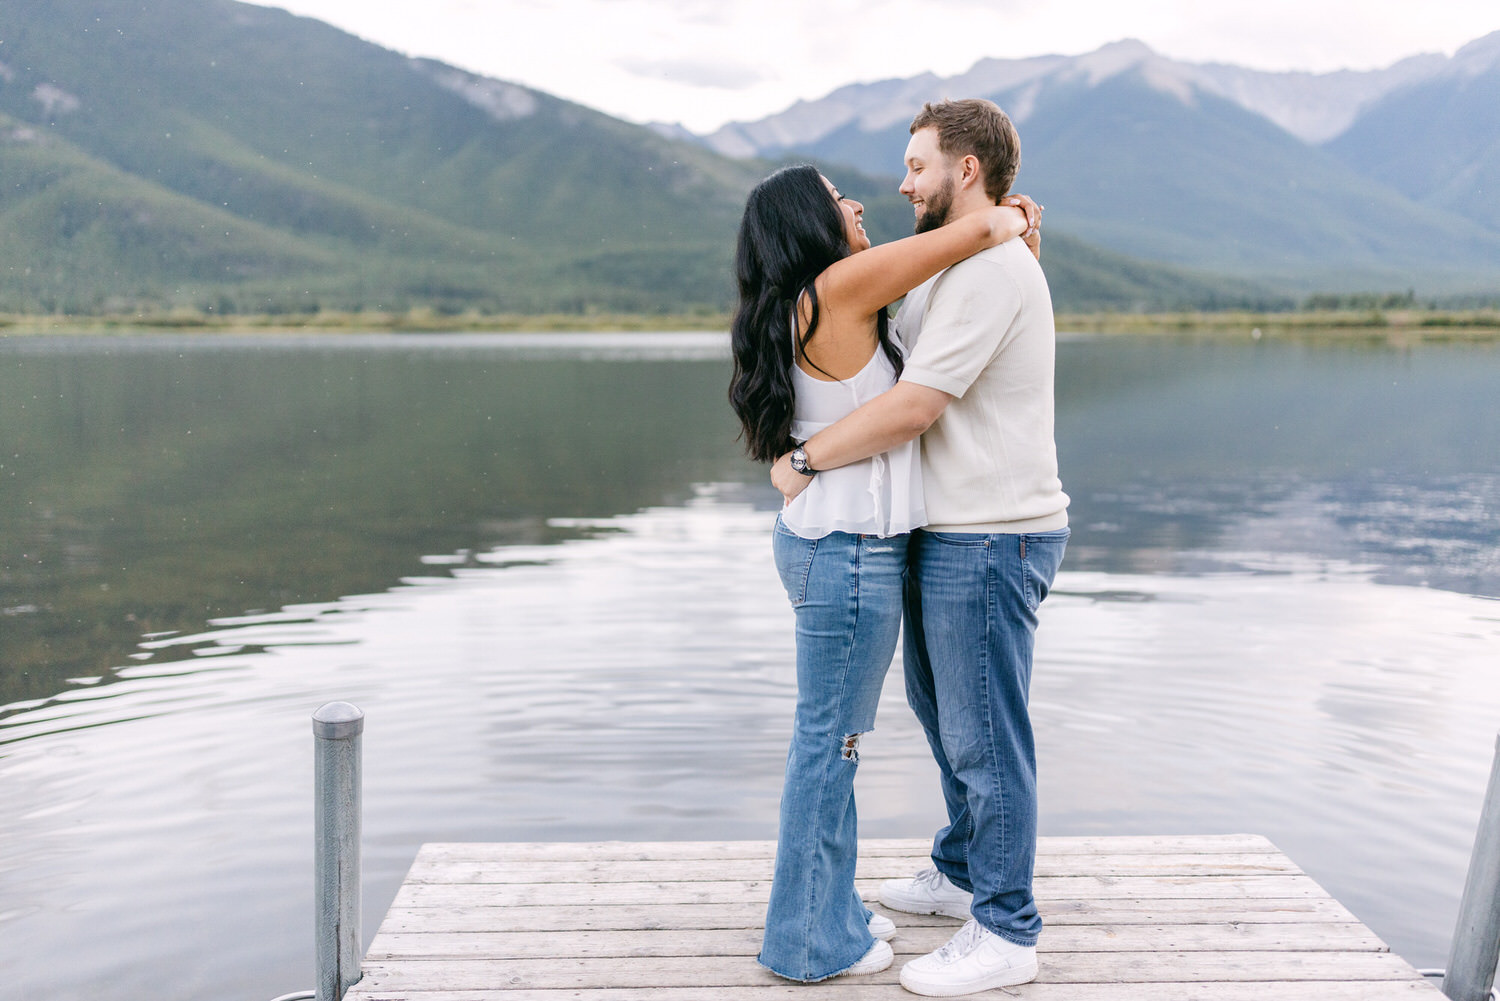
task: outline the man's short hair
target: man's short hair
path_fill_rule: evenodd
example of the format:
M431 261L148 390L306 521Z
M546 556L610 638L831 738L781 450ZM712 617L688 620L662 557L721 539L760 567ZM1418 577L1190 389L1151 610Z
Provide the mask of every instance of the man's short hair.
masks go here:
M986 194L996 201L1008 194L1020 164L1020 142L1014 126L1006 113L993 102L982 99L945 100L936 103L928 102L912 121L910 128L911 135L924 128L934 128L937 133L939 150L946 156L959 158L973 154L984 172Z

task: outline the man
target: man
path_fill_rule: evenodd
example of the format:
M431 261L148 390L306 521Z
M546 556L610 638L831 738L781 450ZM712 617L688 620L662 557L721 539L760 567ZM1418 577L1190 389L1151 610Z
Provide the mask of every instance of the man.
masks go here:
M1055 330L1049 292L1039 265L1022 240L1013 240L962 261L907 295L895 323L909 355L897 386L812 438L773 466L773 482L794 497L819 469L835 468L921 435L928 526L912 535L909 550L904 659L907 693L939 767L949 822L935 836L931 870L881 886L881 902L895 909L970 918L949 944L904 966L900 982L918 995L953 996L1028 982L1036 977L1035 945L1041 925L1031 890L1036 836L1035 752L1027 705L1037 607L1049 589L1066 547L1068 501L1058 478L1053 428ZM995 203L1008 192L1019 164L1019 142L1008 116L988 100L928 103L912 122L902 192L914 206L917 231L926 231Z

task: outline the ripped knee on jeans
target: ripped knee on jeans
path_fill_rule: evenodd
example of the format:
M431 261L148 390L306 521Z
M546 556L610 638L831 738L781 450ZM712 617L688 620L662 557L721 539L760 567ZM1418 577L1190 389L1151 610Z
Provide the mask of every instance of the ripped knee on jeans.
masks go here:
M841 756L843 760L857 763L859 759L858 747L863 733L854 733L842 737Z

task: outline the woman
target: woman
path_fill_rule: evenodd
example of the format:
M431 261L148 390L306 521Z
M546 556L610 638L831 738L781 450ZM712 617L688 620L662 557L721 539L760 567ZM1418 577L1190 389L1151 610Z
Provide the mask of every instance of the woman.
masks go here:
M925 522L917 447L914 440L882 455L820 474L780 514L773 535L774 558L796 615L798 699L782 797L775 872L760 962L783 978L811 982L842 974L875 973L891 965L894 924L866 909L853 886L857 839L853 786L860 735L872 728L880 691L898 639L907 533ZM734 369L729 395L751 457L769 462L895 384L902 355L888 333L886 306L939 271L974 253L1029 231L1025 198L959 219L941 228L872 249L862 224L863 205L842 195L810 165L780 169L751 191L739 233L735 260L739 300L732 328Z

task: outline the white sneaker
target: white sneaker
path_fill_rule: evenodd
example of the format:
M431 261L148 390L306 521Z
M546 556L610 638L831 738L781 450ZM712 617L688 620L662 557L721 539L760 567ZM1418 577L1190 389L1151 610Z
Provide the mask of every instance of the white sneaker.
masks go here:
M884 916L872 912L868 925L869 931L878 940L888 940L896 934L897 928L892 920Z
M970 916L972 894L955 885L935 867L930 867L909 878L887 880L880 886L879 899L884 906L900 911L919 914L941 914L967 921Z
M892 948L887 942L877 939L864 956L849 968L841 972L838 976L849 975L864 975L877 973L885 970L891 966L894 957Z
M1035 947L1022 946L1006 941L971 919L949 942L934 952L905 964L900 973L900 982L908 991L925 996L948 997L970 994L999 987L1020 985L1034 980L1038 973Z

